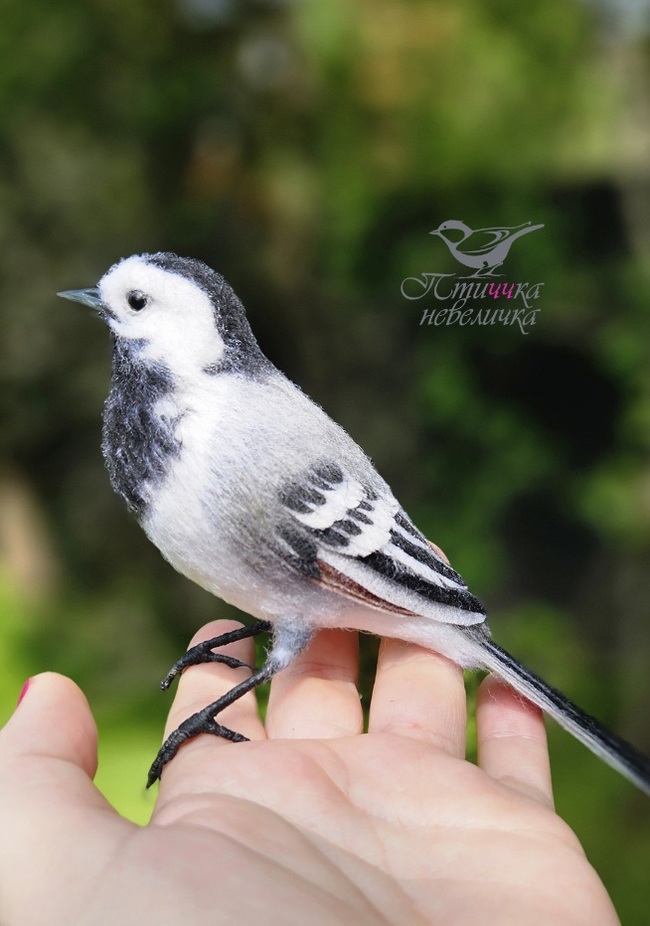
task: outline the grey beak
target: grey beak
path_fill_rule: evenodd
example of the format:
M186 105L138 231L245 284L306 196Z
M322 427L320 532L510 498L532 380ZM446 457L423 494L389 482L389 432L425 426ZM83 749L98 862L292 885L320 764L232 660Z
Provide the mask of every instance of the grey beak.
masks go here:
M98 311L102 306L102 300L100 296L98 288L92 288L58 292L57 295L63 298L86 305Z

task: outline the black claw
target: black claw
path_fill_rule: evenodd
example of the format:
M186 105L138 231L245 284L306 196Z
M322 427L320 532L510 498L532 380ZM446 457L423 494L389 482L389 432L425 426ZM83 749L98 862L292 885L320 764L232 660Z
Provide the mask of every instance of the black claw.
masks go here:
M161 683L161 690L167 690L175 677L182 673L184 669L190 666L213 662L221 663L233 668L244 667L254 671L256 667L226 654L214 653L213 650L239 640L255 636L271 630L271 624L267 621L259 621L252 625L242 627L198 644L187 651L172 667Z
M146 788L150 788L156 781L160 780L164 766L176 755L183 743L203 733L215 735L233 742L249 742L247 737L216 722L213 717L206 713L218 708L219 701L214 704L193 715L176 729L162 745L148 773Z
M194 652L200 647L195 647L189 651L174 664L165 678L161 681L160 686L163 691L167 690L175 678L183 672L186 667L200 664L214 662L224 664L231 668L247 668L254 672L256 666L224 654L220 654L209 651L201 653Z

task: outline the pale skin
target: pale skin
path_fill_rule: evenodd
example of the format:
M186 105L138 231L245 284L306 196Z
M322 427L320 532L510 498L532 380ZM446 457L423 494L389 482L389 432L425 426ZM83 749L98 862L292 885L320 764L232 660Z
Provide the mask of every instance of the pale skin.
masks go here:
M273 681L265 728L258 717L254 697L248 696L221 715L222 721L251 737L251 743L232 744L205 734L184 747L163 773L151 824L141 828L121 818L95 788L96 728L83 693L68 679L49 673L37 676L0 736L0 922L4 926L186 926L264 925L269 926L503 926L613 926L620 923L605 890L569 827L554 813L544 724L539 712L491 677L481 685L477 711L479 767L465 761L465 696L461 670L443 658L401 642L383 641L370 711L369 733L362 734L362 713L356 685L357 634L329 630L319 635L304 655ZM182 676L166 732L244 677L245 671L203 664ZM233 622L222 621L203 628L194 643L234 628ZM242 641L227 648L237 658L252 659L251 641Z

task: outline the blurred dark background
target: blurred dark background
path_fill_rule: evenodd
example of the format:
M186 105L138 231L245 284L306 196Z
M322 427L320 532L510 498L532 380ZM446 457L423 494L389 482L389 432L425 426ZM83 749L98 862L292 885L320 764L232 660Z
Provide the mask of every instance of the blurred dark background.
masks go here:
M56 290L93 285L113 261L135 252L164 249L202 258L225 275L243 300L263 349L361 442L425 532L439 543L488 606L495 638L617 730L650 752L650 323L650 8L647 2L568 0L373 0L310 2L211 0L33 0L6 0L0 42L0 364L1 370L0 487L1 701L6 717L25 677L47 667L71 674L89 694L103 733L102 787L138 820L147 810L134 804L168 705L155 684L201 622L233 612L172 572L113 495L100 457L100 417L110 372L110 347L106 329L81 308L55 299ZM650 805L567 736L551 729L558 807L578 833L628 926L649 921ZM399 287L406 276L462 270L431 230L452 217L474 228L531 223L546 226L515 244L502 270L507 281L543 282L535 325L420 326L422 311L432 302L404 300Z

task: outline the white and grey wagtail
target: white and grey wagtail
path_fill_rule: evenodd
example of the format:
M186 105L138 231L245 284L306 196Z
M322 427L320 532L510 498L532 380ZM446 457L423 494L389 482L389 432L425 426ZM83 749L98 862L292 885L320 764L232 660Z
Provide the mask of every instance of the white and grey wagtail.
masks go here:
M222 697L187 719L164 743L149 773L150 785L185 741L205 731L238 742L246 738L218 723L219 711L293 662L320 628L350 628L405 640L436 651L463 666L493 671L646 793L650 794L650 761L515 660L491 640L484 608L440 552L419 531L353 439L264 356L252 334L242 305L225 279L200 261L164 252L129 257L109 269L96 288L63 292L60 296L91 306L111 329L114 345L112 378L103 418L103 452L113 488L121 495L153 543L179 572L258 619L252 626L217 637L189 650L173 667L163 686L186 667L203 662L242 663L215 650L229 642L270 630L273 642L264 665Z

